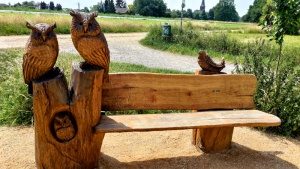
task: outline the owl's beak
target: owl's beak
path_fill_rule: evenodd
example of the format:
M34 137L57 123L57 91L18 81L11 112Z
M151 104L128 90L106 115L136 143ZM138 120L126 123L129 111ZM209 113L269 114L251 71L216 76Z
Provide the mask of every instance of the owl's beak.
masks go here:
M47 35L42 35L42 39L44 43L45 42L47 37L45 36Z
M87 33L88 29L88 23L84 23L83 27L84 31L84 33Z

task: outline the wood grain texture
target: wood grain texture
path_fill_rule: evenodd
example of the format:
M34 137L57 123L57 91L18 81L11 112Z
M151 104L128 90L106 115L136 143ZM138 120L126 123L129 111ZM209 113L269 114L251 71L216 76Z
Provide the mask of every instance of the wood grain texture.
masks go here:
M203 152L210 153L218 153L228 149L231 147L231 142L233 134L234 127L214 127L210 128L203 128L198 130L200 137L199 142L196 143L197 147L196 145L197 149L199 147Z
M57 77L53 79L47 79L33 84L34 90L33 96L34 102L35 134L36 160L37 168L55 168L59 169L68 168L94 168L98 167L98 163L101 145L104 137L104 133L94 134L93 127L100 122L101 113L101 106L100 106L102 95L102 86L104 70L83 70L76 64L75 64L72 71L70 89L72 90L68 92L68 86L65 77L62 73Z
M193 113L185 113L163 114L150 114L128 115L120 115L102 116L100 124L96 128L96 132L101 133L123 132L144 131L178 130L185 129L202 128L221 127L254 126L278 126L281 122L279 118L273 115L256 110L225 110L223 111L208 111Z
M103 95L102 110L145 110L149 109L160 110L194 110L221 109L234 109L238 108L245 109L254 107L253 95L255 90L257 81L255 76L251 75L220 75L208 76L186 75L162 74L140 73L129 73L125 74L110 74L110 84L103 87Z

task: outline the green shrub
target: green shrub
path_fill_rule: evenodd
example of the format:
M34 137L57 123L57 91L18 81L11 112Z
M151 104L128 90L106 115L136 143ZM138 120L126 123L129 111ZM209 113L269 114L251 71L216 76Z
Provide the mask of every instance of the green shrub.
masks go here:
M158 49L167 50L175 53L188 54L193 55L197 54L199 50L212 50L223 54L225 53L233 55L240 55L243 51L245 47L245 44L231 37L226 33L217 33L197 32L193 30L183 29L185 30L182 35L180 35L178 26L172 26L172 32L173 36L171 37L169 41L164 40L161 35L161 26L152 26L146 38L141 41L142 44L153 47Z
M0 124L15 125L26 125L31 123L33 114L32 111L32 97L27 94L27 88L23 81L21 62L22 61L20 56L23 51L21 50L1 50L0 53L0 94L1 92L0 99Z
M248 44L243 62L242 67L236 62L236 73L246 73L253 74L257 77L258 81L257 88L255 94L255 103L256 109L273 114L277 116L281 119L282 123L279 127L271 127L265 128L265 130L288 136L300 136L300 71L293 59L289 58L290 62L285 58L286 62L281 63L280 71L276 76L275 71L275 62L277 52L269 45L263 45L256 40L256 43Z

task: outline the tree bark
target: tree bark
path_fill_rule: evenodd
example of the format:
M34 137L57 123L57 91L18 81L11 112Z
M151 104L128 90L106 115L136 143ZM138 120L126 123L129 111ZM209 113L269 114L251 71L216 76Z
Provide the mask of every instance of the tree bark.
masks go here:
M66 79L62 72L54 78L33 83L33 97L34 103L33 107L34 111L35 127L35 138L36 160L37 168L93 168L98 167L98 163L101 145L105 133L95 134L94 127L99 123L101 114L101 106L102 92L103 70L82 70L77 62L73 66L71 78L70 91L68 91L68 87Z

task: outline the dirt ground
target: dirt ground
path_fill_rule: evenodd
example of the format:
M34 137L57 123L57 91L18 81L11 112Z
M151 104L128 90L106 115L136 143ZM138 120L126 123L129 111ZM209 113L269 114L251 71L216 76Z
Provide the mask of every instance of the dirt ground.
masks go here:
M193 168L202 169L214 168L231 169L249 168L276 169L293 169L300 168L300 140L267 134L247 127L237 127L234 132L232 145L231 149L223 153L211 154L206 154L199 151L191 144L191 130L167 131L151 132L107 134L104 139L99 162L102 169L110 168L126 168L133 169L138 168L161 169L195 169ZM0 127L0 169L19 169L24 168L28 169L35 168L34 139L34 132L33 127Z

